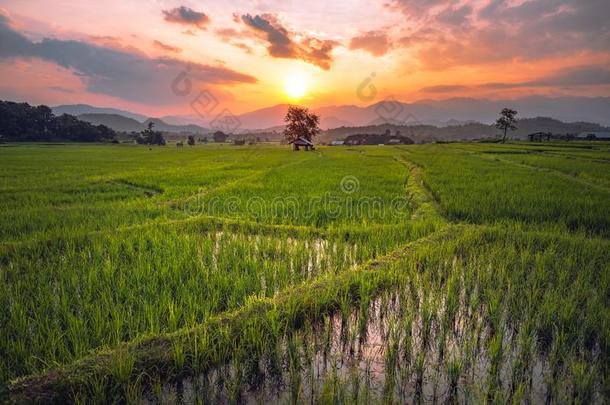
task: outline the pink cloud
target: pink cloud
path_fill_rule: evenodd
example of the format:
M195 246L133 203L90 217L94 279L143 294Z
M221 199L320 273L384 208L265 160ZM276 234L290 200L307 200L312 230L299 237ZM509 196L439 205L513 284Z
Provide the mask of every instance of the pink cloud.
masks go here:
M359 49L367 52L374 56L382 56L386 54L391 47L391 42L386 32L382 31L367 31L351 39L349 47L350 50L354 50Z
M210 19L205 13L196 11L188 7L181 6L170 10L164 10L163 13L165 21L172 23L188 26L196 27L200 29L205 29L205 26L209 23Z
M435 70L456 66L487 64L516 59L534 61L552 57L568 56L585 51L604 54L610 53L610 20L600 17L610 15L610 2L604 1L582 2L578 0L568 0L561 2L542 0L532 0L515 5L511 1L493 0L482 3L476 2L455 6L451 1L393 0L388 6L401 11L411 21L411 25L404 29L407 33L398 42L413 51L423 68Z
M153 40L153 45L157 48L161 50L173 53L178 53L182 52L182 49L178 47L170 45L167 44L157 40Z

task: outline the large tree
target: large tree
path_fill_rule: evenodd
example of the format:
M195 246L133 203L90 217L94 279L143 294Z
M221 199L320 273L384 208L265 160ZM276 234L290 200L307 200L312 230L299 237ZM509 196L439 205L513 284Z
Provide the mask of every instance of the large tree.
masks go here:
M286 126L283 133L285 139L290 142L295 140L301 137L310 141L320 132L319 123L319 118L316 114L309 112L308 108L297 106L289 106L287 113L284 119Z
M508 108L504 108L500 113L500 117L496 120L496 128L503 130L503 134L502 143L505 143L507 135L507 131L510 130L512 131L518 128L516 126L517 121L516 114L517 116L517 111Z

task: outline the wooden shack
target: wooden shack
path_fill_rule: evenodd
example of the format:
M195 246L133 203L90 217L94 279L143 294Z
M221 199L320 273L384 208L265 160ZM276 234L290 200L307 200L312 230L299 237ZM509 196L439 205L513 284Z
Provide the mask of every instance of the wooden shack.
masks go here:
M296 151L300 150L300 147L303 147L306 151L313 150L315 149L313 143L309 140L303 137L299 137L295 139L288 143L293 145L293 150Z
M550 141L552 136L552 133L548 132L537 132L528 135L528 140L531 142L540 142L546 140L546 141Z

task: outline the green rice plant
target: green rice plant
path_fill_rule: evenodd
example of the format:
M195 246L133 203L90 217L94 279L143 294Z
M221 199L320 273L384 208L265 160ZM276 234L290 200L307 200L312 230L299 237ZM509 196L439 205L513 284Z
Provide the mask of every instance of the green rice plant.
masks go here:
M418 148L410 148L408 158L423 167L423 179L429 187L434 190L444 211L453 220L481 223L498 223L504 220L540 225L557 232L578 232L579 230L597 235L608 236L608 217L603 213L608 211L608 190L593 187L573 181L566 187L566 177L544 176L531 167L521 167L480 157L477 148L455 148L433 145L426 145ZM582 198L572 198L577 194Z
M135 363L135 358L133 354L129 352L121 349L113 359L113 361L110 365L110 373L115 380L122 384L127 384L131 379L133 374Z
M446 371L448 378L448 398L447 402L452 403L457 403L458 399L458 385L460 377L462 372L463 366L463 362L460 356L455 354L446 360Z
M334 363L328 376L324 381L321 388L319 395L316 399L316 403L327 404L333 404L342 403L343 393L343 388L338 375L337 368Z
M415 377L415 383L414 402L419 403L424 399L422 398L423 392L424 375L425 367L425 361L426 363L425 355L426 351L421 350L416 357L414 369Z
M489 340L487 349L489 354L490 367L488 381L488 398L490 399L494 398L501 389L501 379L500 381L501 364L503 356L503 344L504 334L501 332L496 332Z
M287 348L288 369L290 389L290 394L291 402L295 404L299 402L302 386L301 375L302 367L300 359L301 357L297 347L298 347L296 334L291 337L288 337L286 350Z
M182 370L186 364L186 355L184 345L180 342L174 342L172 349L172 356L173 360L176 370Z
M429 348L433 322L434 320L434 310L431 306L435 305L431 303L433 297L429 296L428 297L424 296L422 300L423 300L421 313L421 329L420 333L422 345L422 350L426 350Z
M607 149L597 145L459 144L398 147L321 148L314 154L293 155L278 147L256 147L250 159L240 150L211 146L182 151L70 144L51 153L37 145L4 148L0 166L0 307L0 381L13 399L41 393L62 400L136 401L141 396L200 373L211 380L203 398L213 401L241 401L246 387L286 373L300 386L311 385L311 398L336 402L394 400L395 393L406 392L404 374L412 371L416 388L413 399L423 402L426 389L440 402L443 380L468 401L511 402L539 400L532 373L539 366L548 401L595 402L601 397L596 393L608 380L610 269L608 235ZM335 360L337 333L351 356L357 335L363 348L369 339L380 339L387 393L375 396L370 370L357 378L337 365L327 376L303 378L320 361L326 364ZM314 206L307 212L271 210L278 197L292 197ZM335 216L314 201L325 193L348 208ZM341 189L340 182L347 175L358 177L359 189L349 195ZM404 195L410 199L401 213L390 208L389 202ZM356 199L384 202L379 210L362 210ZM170 390L150 395L174 399L182 394ZM207 208L219 201L216 211L193 212L201 203ZM291 398L301 401L303 388L295 389ZM370 313L379 303L379 319ZM256 210L248 206L248 201L258 201ZM382 325L378 338L374 323ZM505 389L499 380L509 378Z
M401 338L400 330L395 327L390 329L387 340L385 351L385 380L383 390L383 402L390 403L393 401L394 391L396 385L398 361L399 359L399 345Z
M533 370L536 354L536 338L532 321L526 320L519 328L516 347L517 353L512 361L511 368L511 379L510 394L513 395L513 401L523 399L527 393L527 387L531 387Z
M354 367L350 371L350 389L351 395L349 399L350 403L355 404L360 403L359 398L360 400L361 379L360 370Z
M595 369L589 364L583 361L573 360L570 365L570 371L573 385L571 399L575 404L588 404L593 402L594 394L594 377L596 373Z
M143 396L143 392L142 387L140 383L140 377L133 382L130 382L125 385L125 392L124 396L127 403L141 403Z

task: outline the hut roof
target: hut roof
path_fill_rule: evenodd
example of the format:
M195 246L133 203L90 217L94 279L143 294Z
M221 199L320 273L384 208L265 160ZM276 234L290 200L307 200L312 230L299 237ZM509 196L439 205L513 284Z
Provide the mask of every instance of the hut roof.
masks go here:
M289 144L303 145L303 146L307 145L309 146L313 146L313 143L309 140L305 138L301 137L299 137L295 139L290 141Z

